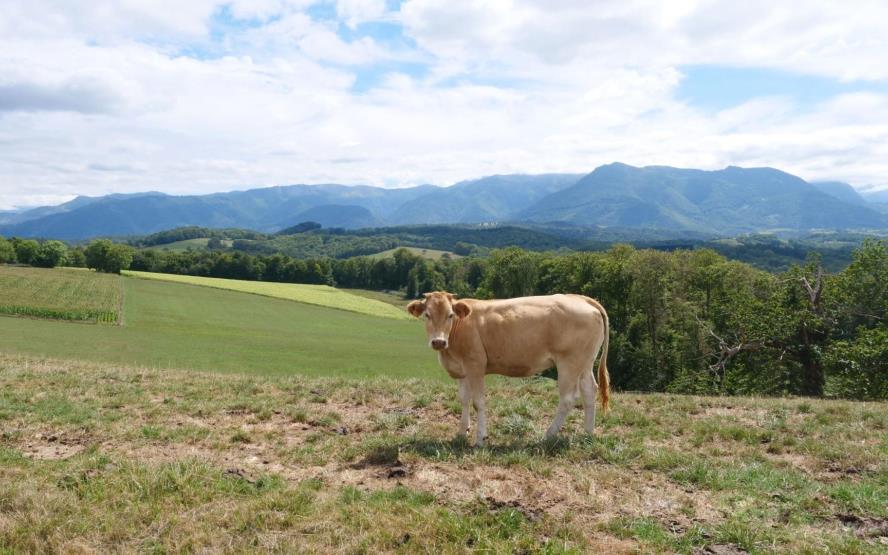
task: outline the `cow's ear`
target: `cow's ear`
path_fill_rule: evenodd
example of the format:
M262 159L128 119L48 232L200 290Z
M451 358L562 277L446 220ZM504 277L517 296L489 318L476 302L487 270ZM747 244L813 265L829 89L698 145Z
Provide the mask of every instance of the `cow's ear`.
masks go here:
M452 305L454 312L461 318L465 318L471 313L471 309L468 304L461 301L458 301Z
M406 308L407 312L416 317L420 317L425 310L425 302L420 300L415 300L408 304Z

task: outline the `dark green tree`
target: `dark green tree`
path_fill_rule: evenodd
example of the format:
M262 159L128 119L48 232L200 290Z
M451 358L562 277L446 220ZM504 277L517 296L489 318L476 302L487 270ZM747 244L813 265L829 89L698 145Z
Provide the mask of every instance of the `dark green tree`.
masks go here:
M31 264L40 267L51 268L62 265L66 262L68 251L67 246L60 241L54 240L49 240L42 243L33 258Z
M40 246L36 240L28 239L13 239L13 243L15 248L17 262L24 264L32 264L39 250Z

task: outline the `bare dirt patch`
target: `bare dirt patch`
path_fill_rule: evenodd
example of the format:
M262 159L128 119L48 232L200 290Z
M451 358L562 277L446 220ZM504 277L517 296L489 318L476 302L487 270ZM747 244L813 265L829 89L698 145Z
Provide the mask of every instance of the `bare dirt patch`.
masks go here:
M835 515L836 520L844 526L853 530L857 536L864 538L888 538L888 519L883 518L863 517L852 514L843 513Z
M90 443L88 436L81 434L75 434L60 432L39 432L20 444L19 448L24 456L37 460L61 460L70 458L84 451Z

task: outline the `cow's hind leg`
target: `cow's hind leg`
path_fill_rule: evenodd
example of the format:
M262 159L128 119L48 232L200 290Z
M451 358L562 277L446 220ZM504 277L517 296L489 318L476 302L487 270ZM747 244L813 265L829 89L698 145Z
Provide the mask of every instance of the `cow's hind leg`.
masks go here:
M579 395L578 388L578 384L581 372L579 370L580 366L560 361L556 361L558 369L558 387L560 400L552 423L546 432L545 436L548 440L558 434L569 412L575 407Z
M590 368L583 371L580 381L580 390L582 395L584 408L584 428L586 432L590 434L594 432L596 416L596 390L597 386L594 375L594 371Z

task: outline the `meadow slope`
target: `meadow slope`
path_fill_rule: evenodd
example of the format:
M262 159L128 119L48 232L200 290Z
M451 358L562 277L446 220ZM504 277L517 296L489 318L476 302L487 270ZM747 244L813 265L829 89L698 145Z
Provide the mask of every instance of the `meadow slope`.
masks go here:
M277 298L375 316L403 320L412 319L405 311L394 308L389 304L350 294L342 290L325 285L298 284L240 280L125 270L124 275L137 278L204 286Z
M799 399L767 399L618 394L594 437L582 434L579 410L570 415L563 438L545 443L539 439L558 398L552 380L489 380L490 440L487 448L475 449L451 439L458 422L454 386L429 380L271 377L134 368L0 355L0 552L145 551L251 551L365 553L563 552L800 553L884 553L888 535L888 416L887 404Z
M0 351L60 358L156 367L267 374L305 374L362 377L381 376L445 378L446 374L438 368L434 355L427 347L423 327L415 321L380 317L253 294L196 285L125 277L122 281L125 297L123 326L100 326L24 318L0 317ZM403 311L387 303L338 292L365 306L379 306L399 314ZM50 278L60 270L38 270Z

